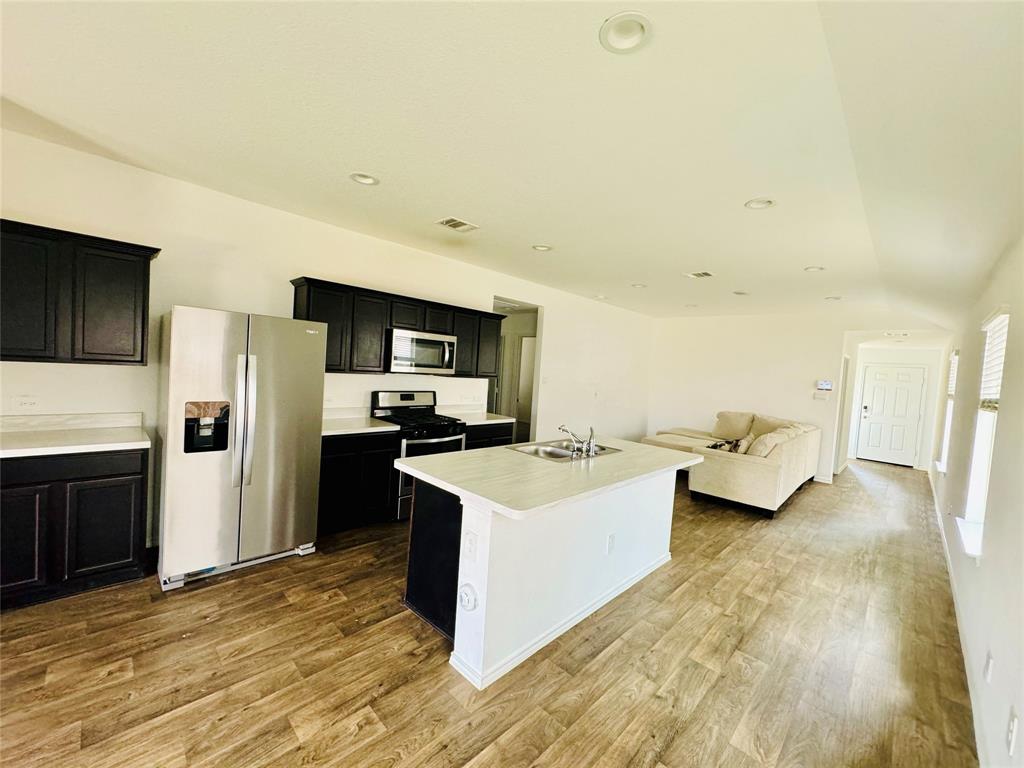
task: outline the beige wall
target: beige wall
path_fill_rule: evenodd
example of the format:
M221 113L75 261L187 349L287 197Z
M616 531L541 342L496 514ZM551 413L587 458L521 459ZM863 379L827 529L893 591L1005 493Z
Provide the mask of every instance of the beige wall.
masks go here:
M974 305L953 343L961 351L946 474L941 474L933 466L931 474L945 540L974 715L981 765L1024 766L1024 735L1018 737L1016 754L1011 761L1003 744L1011 705L1019 715L1024 715L1024 262L1020 241L998 264L985 291ZM980 328L989 315L1003 306L1010 312L1009 332L983 534L983 555L976 561L963 553L954 517L963 514L979 395L984 336ZM988 652L995 658L992 683L985 683L982 673Z
M840 394L834 391L827 400L813 399L817 379L831 379L838 387L845 336L847 330L880 330L888 328L931 328L925 321L899 313L851 307L832 307L816 314L683 318L661 321L656 328L651 375L649 430L680 426L710 429L718 410L749 410L815 424L822 429L821 451L816 479L831 483Z
M215 191L11 132L3 131L2 214L7 218L156 246L163 249L153 264L151 286L151 339L157 340L158 319L174 302L290 317L292 306L291 277L308 275L490 311L495 293L541 306L542 346L539 352L538 437L556 437L558 424L566 422L583 429L592 423L603 434L638 439L646 429L649 349L653 319L564 292L222 194ZM0 363L0 414L141 411L148 427L156 420L157 368L154 342L147 367ZM359 376L357 384L372 388L375 376ZM327 391L338 391L337 381Z

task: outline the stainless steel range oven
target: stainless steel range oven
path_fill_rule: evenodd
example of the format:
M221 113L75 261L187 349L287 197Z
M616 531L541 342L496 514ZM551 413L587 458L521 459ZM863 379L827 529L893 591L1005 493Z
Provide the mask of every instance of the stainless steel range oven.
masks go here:
M392 329L391 334L391 353L389 371L399 373L421 373L447 375L454 375L455 368L456 337L447 335L400 329Z
M466 425L462 420L435 413L436 393L432 391L374 391L371 396L371 416L400 425L399 436L401 440L401 458L464 450ZM399 473L398 484L397 516L401 521L408 518L412 508L413 478L403 473Z

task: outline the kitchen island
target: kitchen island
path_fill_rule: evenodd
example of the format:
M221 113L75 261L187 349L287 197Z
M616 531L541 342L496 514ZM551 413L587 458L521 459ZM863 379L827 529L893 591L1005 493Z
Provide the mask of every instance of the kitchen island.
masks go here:
M406 605L454 641L450 663L477 688L483 688L670 559L669 549L676 471L703 461L698 455L615 439L598 439L600 444L616 451L560 463L504 447L399 459L394 466L417 479L410 531Z

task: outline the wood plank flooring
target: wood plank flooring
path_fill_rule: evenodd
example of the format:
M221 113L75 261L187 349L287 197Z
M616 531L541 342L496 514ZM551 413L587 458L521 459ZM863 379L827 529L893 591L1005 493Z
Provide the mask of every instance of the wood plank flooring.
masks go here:
M315 556L282 560L162 594L154 578L2 614L0 633L0 762L4 766L116 767L455 766L572 766L671 768L678 766L976 766L971 713L952 602L926 476L908 469L857 461L831 486L811 483L798 492L771 522L736 507L690 498L682 480L677 498L670 562L481 693L449 667L447 642L401 606L406 537L401 525L363 530L322 542Z

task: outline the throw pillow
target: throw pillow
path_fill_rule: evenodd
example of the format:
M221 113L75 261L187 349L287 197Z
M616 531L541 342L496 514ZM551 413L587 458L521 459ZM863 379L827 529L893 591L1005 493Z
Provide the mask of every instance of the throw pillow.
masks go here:
M778 444L788 441L792 437L778 431L774 431L758 436L751 444L747 452L748 455L762 457L767 457Z
M765 416L760 414L754 414L749 431L754 434L755 438L773 431L781 427L789 425L791 422L769 416Z
M746 454L748 451L755 438L750 432L747 435L737 442L735 452L741 454Z
M749 433L754 415L748 412L721 411L716 416L717 420L712 431L712 436L721 440L739 440Z

